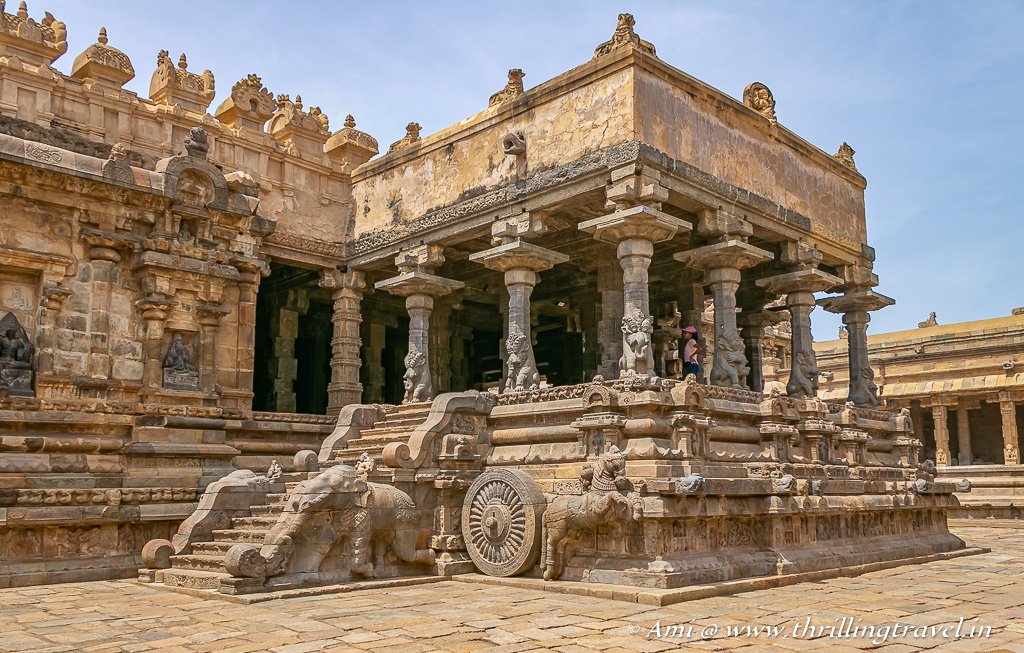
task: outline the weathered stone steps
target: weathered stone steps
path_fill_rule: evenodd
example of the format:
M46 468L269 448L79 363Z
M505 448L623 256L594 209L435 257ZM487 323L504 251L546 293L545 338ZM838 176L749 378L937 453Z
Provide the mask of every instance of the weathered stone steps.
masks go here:
M277 516L253 516L249 517L231 517L232 528L237 528L257 530L259 529L268 530L277 522Z
M283 501L282 503L262 505L253 506L249 509L253 517L267 517L272 516L276 517L282 513L284 509Z
M194 543L192 546L192 554L201 555L225 555L229 549L237 543L232 541L215 541L211 542Z
M171 557L172 569L177 570L194 570L226 573L224 566L224 554L219 554L215 555L195 554L180 555Z
M160 577L165 585L177 587L212 590L218 588L221 579L229 577L226 573L188 569L173 569L161 570Z
M265 538L267 530L240 529L224 529L212 531L216 542L232 543L241 543L262 544Z

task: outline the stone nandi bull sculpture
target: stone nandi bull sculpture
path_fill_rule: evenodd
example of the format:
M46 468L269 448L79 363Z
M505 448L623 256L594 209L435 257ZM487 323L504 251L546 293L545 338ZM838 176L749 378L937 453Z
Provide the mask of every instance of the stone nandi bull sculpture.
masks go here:
M433 564L435 555L432 549L417 549L420 514L410 496L393 486L367 482L366 477L372 469L372 461L362 460L356 469L346 465L337 465L298 485L288 495L284 511L264 541L260 554L266 559L266 577L294 573L317 573L336 544L347 538L351 548L350 575L372 579L375 575L375 567L381 564L389 546L399 560L410 563Z
M601 455L595 464L586 464L581 472L580 479L585 491L583 495L559 496L550 501L544 514L543 526L544 560L544 580L554 580L561 576L565 567L565 554L567 546L585 532L591 531L598 526L615 520L628 521L638 521L643 516L643 501L638 493L622 494L632 486L625 476L625 456L613 445L609 451Z

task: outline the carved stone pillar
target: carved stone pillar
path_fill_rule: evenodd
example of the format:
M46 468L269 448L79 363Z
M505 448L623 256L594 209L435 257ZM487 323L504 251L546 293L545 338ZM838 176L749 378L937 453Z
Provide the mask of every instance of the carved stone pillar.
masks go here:
M619 376L654 375L654 355L651 339L653 324L649 303L648 271L654 250L654 243L671 239L677 232L691 229L690 224L648 206L639 205L580 223L578 229L592 233L597 240L617 245L617 257L622 268L623 280L622 356L619 367Z
M239 273L239 293L237 323L237 361L235 365L237 372L233 385L239 395L238 401L242 401L242 408L251 409L253 378L255 363L254 351L255 345L256 299L263 269L255 265L236 263Z
M778 312L761 310L740 313L738 320L750 371L747 380L748 387L755 392L764 392L763 347L763 342L765 335L765 329L776 324L784 318Z
M847 337L849 373L849 387L848 400L858 406L873 407L878 404L877 387L873 381L874 373L868 360L867 325L870 319L868 312L880 309L895 303L892 299L870 290L862 288L848 291L842 296L824 298L818 302L826 311L843 314L842 319L847 328Z
M772 253L749 244L739 239L727 239L720 242L676 254L674 258L683 263L706 271L706 281L712 288L714 307L714 353L710 378L711 384L728 387L741 388L746 387L746 378L750 370L742 341L737 334L736 293L741 277L740 270L773 259Z
M433 385L430 364L430 317L434 304L434 298L446 295L464 286L462 282L443 278L430 273L444 261L441 245L421 245L404 251L397 256L395 261L400 273L395 277L377 282L374 287L406 298L406 307L410 316L409 337L409 352L405 358L406 371L404 376L406 391L404 403L427 401L433 399L435 390Z
M451 392L451 340L450 319L453 305L446 301L440 301L435 305L431 318L430 336L431 340L430 348L431 356L430 366L433 374L432 379L434 387L438 393Z
M842 279L817 269L817 264L823 257L814 248L795 242L786 244L783 249L782 261L797 265L797 270L768 278L758 280L756 284L776 294L785 294L787 307L791 315L791 334L792 361L789 380L787 384L787 395L795 397L815 397L818 390L818 371L811 332L810 314L816 305L814 292L836 287L842 284Z
M365 285L365 276L361 270L350 269L344 272L335 270L323 276L319 285L334 289L332 322L333 330L331 342L332 352L330 363L331 369L331 380L328 386L328 415L337 415L345 405L361 402L362 386L359 380L359 371L361 366L360 347L361 302Z
M110 340L112 336L109 315L112 291L117 283L117 269L121 256L117 248L125 245L104 235L89 231L83 235L83 242L87 245L86 252L91 270L90 284L91 288L91 303L90 326L91 337L87 373L92 378L111 379L111 359L109 354Z
M218 379L217 378L216 348L217 332L221 318L230 313L230 309L214 305L204 305L196 306L196 313L201 328L200 341L200 368L199 384L200 390L207 394L215 393Z
M957 417L958 445L959 449L958 458L959 465L972 465L973 457L969 419L969 409L964 406L958 406L956 413Z
M478 262L489 268L504 273L505 284L508 292L507 337L505 344L506 359L502 387L502 392L518 392L537 389L539 385L539 375L533 352L530 298L538 279L538 273L568 260L568 256L516 239L470 256L470 260Z
M1002 431L1004 446L1004 464L1011 465L1016 465L1020 463L1020 458L1018 434L1016 415L1016 405L1012 398L1005 394L1000 394L1000 410L1002 422Z
M163 382L163 341L165 321L171 308L178 303L156 295L151 295L136 302L136 306L142 311L142 316L146 324L144 350L144 360L143 383L147 388L155 391L161 389Z
M932 408L934 427L934 434L936 445L936 465L942 467L949 465L951 456L949 446L948 416L947 407L944 405L933 405Z
M622 276L619 267L614 260L603 260L598 263L596 271L597 289L600 299L600 319L598 325L598 340L596 344L599 354L598 373L607 378L616 378L618 371L618 363L622 353L621 325L623 314Z

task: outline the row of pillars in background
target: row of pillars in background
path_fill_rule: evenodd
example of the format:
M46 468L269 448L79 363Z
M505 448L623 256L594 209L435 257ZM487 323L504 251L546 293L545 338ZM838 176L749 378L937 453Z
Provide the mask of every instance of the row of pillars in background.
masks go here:
M861 406L877 405L877 392L867 360L867 312L892 304L892 300L870 290L878 281L869 269L843 279L818 269L822 255L802 242L784 243L780 260L791 270L756 282L765 293L786 296L786 308L791 314L793 359L787 393L798 398L817 394L818 374L810 330L810 314L815 306L814 292L843 286L847 293L820 301L826 310L843 314L850 331L850 400ZM705 272L706 284L711 288L715 312L714 349L710 377L711 384L739 388L748 387L747 374L760 375L760 342L751 342L773 318L753 313L743 323L746 338L739 337L736 310L742 270L773 259L773 253L746 242L753 230L746 220L720 210L701 211L698 230L713 242L675 255L676 260ZM656 244L694 227L689 223L661 212L659 203L621 206L610 200L611 214L579 223L578 228L614 246L622 272L620 344L602 340L601 349L619 351L617 376L654 375L653 322L649 304L648 273ZM508 298L502 353L505 367L500 392L530 391L539 387L539 376L532 348L530 297L541 272L569 259L565 255L527 242L524 238L544 232L544 222L528 213L497 221L492 227L492 248L469 256L471 260L504 274ZM432 244L405 249L396 259L399 275L376 283L376 288L405 297L410 319L410 339L405 374L406 402L426 401L434 397L431 368L429 321L434 299L462 288L462 283L433 274L444 259L442 245Z
M945 404L933 404L932 411L936 449L936 462L937 466L958 465L971 465L974 459L969 421L969 406L956 404L958 457L956 461L952 460L950 449L949 418L949 406ZM1015 401L1010 396L999 396L1004 453L1004 464L1015 465L1020 463L1020 455Z

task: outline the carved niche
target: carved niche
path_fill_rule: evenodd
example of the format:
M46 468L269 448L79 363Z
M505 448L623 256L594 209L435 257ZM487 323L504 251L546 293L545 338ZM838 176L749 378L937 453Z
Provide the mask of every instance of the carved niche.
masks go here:
M173 332L170 345L163 361L163 387L168 389L187 390L199 390L199 375L196 363L196 352L191 343L186 342L181 332Z
M0 390L6 390L7 394L14 396L34 396L32 362L33 348L24 329L13 312L8 312L0 321Z

